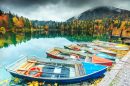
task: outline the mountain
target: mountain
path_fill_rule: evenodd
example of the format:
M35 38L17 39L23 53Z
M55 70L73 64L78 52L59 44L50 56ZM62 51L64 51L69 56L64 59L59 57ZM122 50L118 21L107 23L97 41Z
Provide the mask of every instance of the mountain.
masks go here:
M111 19L116 19L125 20L129 18L130 18L130 11L126 10L113 7L109 7L105 6L103 7L99 7L88 10L80 14L77 18L75 17L73 17L67 20L67 22L71 21L80 20L91 20L94 19L92 20L98 19L102 19L106 18Z

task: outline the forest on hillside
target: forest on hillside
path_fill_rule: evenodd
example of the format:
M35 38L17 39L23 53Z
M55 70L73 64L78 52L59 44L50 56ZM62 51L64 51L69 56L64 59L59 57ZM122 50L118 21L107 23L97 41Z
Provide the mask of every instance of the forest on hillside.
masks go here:
M17 14L10 13L12 12L6 13L4 13L4 12L0 10L0 43L1 41L0 47L6 47L10 44L12 44L16 45L17 43L26 42L26 41L32 39L30 38L45 37L43 36L48 37L64 36L71 40L73 39L80 40L92 40L94 37L95 39L102 38L103 36L104 40L109 38L109 34L112 30L112 34L115 35L120 35L122 28L123 30L122 36L130 36L130 18L125 18L128 17L129 17L128 14L123 15L114 17L116 16L114 15L110 17L112 18L108 18L109 14L105 16L104 14L103 17L104 15L103 19L97 18L98 19L80 20L75 20L63 22L47 21L30 20L21 16L20 18ZM113 42L117 42L117 40L114 40L113 41ZM89 38L85 37L88 36L89 36ZM122 40L118 40L119 41L121 41Z
M109 33L109 31L113 30L113 34L119 35L122 28L125 32L122 34L129 36L130 36L129 34L130 30L130 22L128 18L125 17L128 17L128 14L119 16L117 16L113 18L113 16L110 18L105 18L105 15L103 19L87 20L78 20L66 22L62 22L48 21L42 21L34 20L30 20L21 16L22 17L18 17L17 13L16 15L11 13L12 12L6 13L4 13L4 12L0 10L0 30L3 34L7 31L13 31L11 32L20 31L26 31L24 30L28 31L41 30L61 30L76 31L74 30L80 31L82 30L89 34L92 34L99 31L100 32L104 32ZM122 19L116 19L120 17Z

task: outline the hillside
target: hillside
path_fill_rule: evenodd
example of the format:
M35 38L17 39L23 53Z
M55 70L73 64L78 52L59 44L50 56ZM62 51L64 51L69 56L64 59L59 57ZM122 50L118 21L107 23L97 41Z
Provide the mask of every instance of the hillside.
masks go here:
M102 32L109 31L112 29L130 29L130 11L125 10L112 7L99 7L97 8L91 9L82 13L77 17L73 17L68 20L70 22L64 22L46 21L30 20L27 18L21 16L21 17L16 14L10 12L8 13L4 13L4 12L0 10L0 34L2 31L3 35L6 31L18 32L16 31L24 31L22 32L29 31L47 30L65 30L72 31L76 30L81 31L79 30L86 31L86 34L94 34L92 33L99 31L99 33L102 29ZM116 31L114 32L118 32L120 31ZM72 21L75 20L77 21Z
M126 10L113 7L107 7L103 6L105 7L99 7L88 10L80 14L77 18L75 17L73 17L67 20L67 21L82 20L91 20L102 19L106 19L104 18L108 19L121 20L128 20L128 17L130 20L130 11Z

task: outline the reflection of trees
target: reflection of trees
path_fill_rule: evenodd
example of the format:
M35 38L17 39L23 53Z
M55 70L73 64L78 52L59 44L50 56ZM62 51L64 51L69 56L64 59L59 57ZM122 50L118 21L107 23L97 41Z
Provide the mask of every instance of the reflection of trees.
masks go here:
M11 32L7 32L4 34L0 34L0 45L1 49L3 47L7 47L11 44L15 45L15 47L17 43L20 43L25 42L31 40L31 38L38 38L36 39L41 38L49 38L60 37L64 37L71 41L92 41L96 39L102 40L105 41L109 41L109 37L108 34L104 33L106 32L98 33L100 32L95 33L94 32L92 36L92 34L88 34L85 30L79 31L73 30L75 31L69 30L64 31L66 30L58 30L54 31L50 30L52 31L46 30L48 31L40 31L26 32L22 33L24 32L19 32L15 33Z
M4 43L4 47L8 47L9 44L8 43Z

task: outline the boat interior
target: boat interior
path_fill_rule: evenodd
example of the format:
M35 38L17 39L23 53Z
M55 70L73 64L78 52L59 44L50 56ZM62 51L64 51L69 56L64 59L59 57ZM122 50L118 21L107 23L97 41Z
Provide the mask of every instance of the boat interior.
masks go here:
M90 52L91 50L90 49L88 50L89 47L87 46L88 47L84 46L80 46L71 44L69 45L64 45L67 47L74 50L74 46L75 47L80 49L78 51L83 53L92 54L94 53Z
M24 75L27 71L28 70L29 72L29 68L36 67L41 67L43 72L39 77L44 78L53 78L51 79L55 78L53 79L57 78L55 79L60 78L71 78L78 77L86 75L85 69L84 68L84 64L83 66L82 62L78 61L78 62L66 60L51 59L43 58L39 58L31 56L29 57L28 55L27 58L25 58L12 64L7 68L5 69L11 72L17 73L18 74L22 74ZM33 75L34 75L39 72L33 72L33 71L28 74ZM20 70L20 69L24 69L25 70ZM34 71L38 71L37 69Z
M81 52L71 50L65 49L55 47L48 52L53 55L58 56L65 59L72 59L70 58L74 59L72 58L77 58L78 55L81 62L82 61L86 58L86 54L82 54ZM74 55L74 56L73 57L73 55Z

